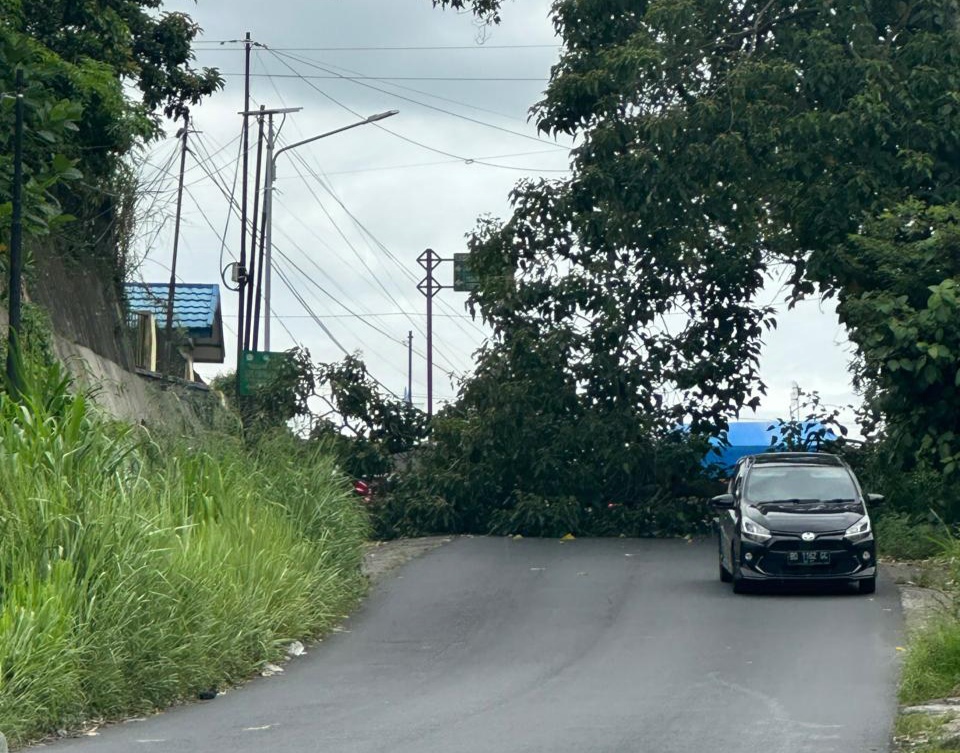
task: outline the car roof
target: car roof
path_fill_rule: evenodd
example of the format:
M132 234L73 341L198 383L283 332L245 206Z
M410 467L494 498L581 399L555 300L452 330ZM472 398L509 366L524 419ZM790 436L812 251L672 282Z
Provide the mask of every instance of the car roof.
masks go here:
M746 456L744 461L752 465L807 465L842 467L846 465L840 457L827 453L803 452L768 452L766 453Z

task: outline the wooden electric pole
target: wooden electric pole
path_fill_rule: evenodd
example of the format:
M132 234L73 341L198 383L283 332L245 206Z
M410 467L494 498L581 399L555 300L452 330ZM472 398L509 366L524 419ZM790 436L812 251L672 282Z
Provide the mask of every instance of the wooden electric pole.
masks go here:
M165 366L164 371L168 374L173 375L174 361L173 336L173 324L176 282L176 273L179 245L184 184L190 122L189 113L185 113L183 128L181 134L181 156L176 208L172 256L170 268L171 272L168 290L165 330Z

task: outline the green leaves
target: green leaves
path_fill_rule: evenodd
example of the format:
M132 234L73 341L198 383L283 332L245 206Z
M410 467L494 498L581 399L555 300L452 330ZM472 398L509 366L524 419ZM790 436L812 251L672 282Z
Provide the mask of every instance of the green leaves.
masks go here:
M960 405L960 374L956 368L960 344L960 205L927 205L912 199L866 222L862 231L851 237L841 259L844 264L856 264L858 292L841 292L839 314L849 329L860 360L855 374L871 401L870 407L881 417L901 460L910 463L919 456L950 474L956 471L960 450L960 427L956 421Z
M69 216L63 213L55 192L59 185L83 177L75 161L53 150L60 148L68 134L77 130L76 122L82 115L82 107L75 102L57 98L47 84L51 74L50 66L29 41L5 29L0 29L0 90L9 93L2 98L0 110L0 235L6 235L12 216L12 200L14 110L15 72L17 66L23 69L25 82L24 99L24 224L26 233L35 235L46 234L55 226L67 221Z

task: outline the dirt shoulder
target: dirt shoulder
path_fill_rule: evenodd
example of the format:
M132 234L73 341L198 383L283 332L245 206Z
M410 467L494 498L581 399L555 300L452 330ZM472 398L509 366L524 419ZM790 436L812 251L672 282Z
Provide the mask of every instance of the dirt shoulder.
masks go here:
M453 541L457 537L451 536L435 536L407 539L402 539L387 541L371 542L366 545L362 567L362 572L370 581L373 586L384 578L388 573L414 559L430 551Z

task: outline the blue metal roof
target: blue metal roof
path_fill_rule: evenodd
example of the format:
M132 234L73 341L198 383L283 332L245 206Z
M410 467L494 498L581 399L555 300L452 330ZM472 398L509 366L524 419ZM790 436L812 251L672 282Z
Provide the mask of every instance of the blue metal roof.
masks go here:
M217 323L217 316L220 306L220 292L218 284L193 284L177 283L174 289L173 327L186 329L193 336L212 337ZM147 312L154 315L158 328L164 328L166 324L167 305L169 288L169 283L142 283L126 283L124 287L130 312Z

